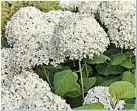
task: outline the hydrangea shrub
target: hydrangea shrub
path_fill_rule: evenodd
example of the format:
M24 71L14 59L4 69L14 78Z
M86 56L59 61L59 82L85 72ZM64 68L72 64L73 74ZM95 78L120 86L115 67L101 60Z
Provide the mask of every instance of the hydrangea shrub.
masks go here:
M102 1L66 1L62 0L59 2L2 2L2 20L6 20L2 24L2 35L7 39L8 47L2 48L1 53L2 66L1 69L1 97L2 109L6 110L13 109L32 109L55 110L88 109L88 110L107 109L112 110L135 109L135 75L135 55L136 57L135 38L136 35L135 30L135 2L113 1L114 2ZM5 13L9 13L5 18ZM6 11L4 7L8 7ZM59 9L60 6L60 10L53 10L55 9ZM12 11L12 6L14 11L10 13Z

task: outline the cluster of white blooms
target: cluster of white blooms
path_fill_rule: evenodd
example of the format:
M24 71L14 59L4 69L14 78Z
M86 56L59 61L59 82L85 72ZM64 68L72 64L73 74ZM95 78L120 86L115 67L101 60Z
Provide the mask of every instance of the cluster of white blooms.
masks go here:
M105 25L108 30L108 34L112 43L113 43L118 47L122 48L123 49L134 49L136 46L136 2L134 1L102 1L98 9L99 16L102 23L103 24Z
M17 76L12 76L12 80L8 75L2 75L1 78L1 106L3 110L9 110L22 109L20 110L27 109L35 109L60 110L69 110L71 109L69 105L67 104L65 100L64 100L60 97L52 93L49 86L45 80L44 82L41 78L40 79L36 73L25 71L20 72L22 73L15 75Z
M86 14L93 15L97 12L98 7L100 3L100 1L82 1L68 0L60 0L60 7L65 10L76 11L77 11L82 14Z
M27 7L19 9L13 16L12 16L10 21L7 23L6 30L6 35L8 42L13 48L16 53L17 62L19 63L21 67L26 68L30 68L36 65L39 65L44 64L48 65L50 61L48 60L53 58L52 56L52 52L55 52L55 49L54 44L52 39L53 37L54 27L59 21L59 20L67 15L71 15L72 13L73 12L66 11L64 12L60 10L56 11L50 11L46 13L44 13L37 9L33 7Z
M79 14L72 14L74 15L69 15L63 18L55 28L54 36L56 42L57 50L56 54L54 58L57 59L56 63L61 62L59 61L64 61L64 59L68 57L71 60L78 59L80 60L87 57L91 58L95 55L93 54L99 55L104 52L109 44L109 40L107 36L107 35L103 29L97 22L94 18L87 16Z
M79 59L86 58L88 55L91 59L92 58L94 54L100 55L99 54L104 52L109 43L109 40L104 30L100 26L95 19L92 18L87 16L67 11L52 11L45 13L44 13L37 9L33 7L24 7L26 8L22 8L13 15L11 19L7 24L6 29L6 36L9 44L13 46L14 52L16 52L17 63L24 69L25 68L31 68L37 65L48 64L56 65L58 63L64 62L65 58L69 56L70 56L70 59ZM63 48L63 53L62 51Z
M6 31L5 35L7 38L7 42L8 40L9 45L13 46L13 44L17 44L21 42L28 42L34 39L40 39L40 38L45 42L49 42L53 33L54 28L55 24L57 24L60 19L67 15L72 14L72 12L66 11L56 10L58 11L50 11L46 13L41 12L40 10L34 7L23 7L25 8L20 8L11 18L9 22L7 23L6 27ZM36 41L35 41L36 43L38 42Z
M100 86L92 88L91 88L88 92L87 96L84 98L84 102L83 105L86 104L94 103L98 103L99 102L103 104L105 109L109 109L112 110L113 108L111 104L111 95L109 94L108 87ZM116 104L114 109L117 110L122 110L123 109L125 104L124 100L120 100L120 101L116 103L118 104Z

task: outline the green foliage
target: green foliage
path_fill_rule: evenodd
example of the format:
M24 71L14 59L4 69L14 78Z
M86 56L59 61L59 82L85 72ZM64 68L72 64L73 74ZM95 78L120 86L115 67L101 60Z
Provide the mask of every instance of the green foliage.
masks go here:
M116 82L110 85L109 88L109 92L111 95L113 99L117 100L129 98L134 98L135 96L135 89L134 85L129 82L125 81L119 81L117 82Z
M97 65L96 66L96 67L98 74L104 75L115 74L121 74L124 70L124 68L119 65L114 66L109 63L105 63Z
M127 110L125 109L130 110L135 110L135 104L136 106L135 99L125 99L125 104L126 102L124 109Z
M121 67L122 66L126 68L130 69L134 67L134 64L130 61L132 60L127 59L121 63Z
M96 56L98 55L94 56L94 58L87 61L88 64L98 64L103 63L107 60L110 60L110 58L105 55L101 54L102 55Z
M85 92L87 92L90 88L94 86L96 81L96 77L91 77L89 78L83 78L83 83Z
M73 97L65 97L66 100L69 105L70 103L71 108L75 108L81 106L82 106L83 102L82 97L80 96L76 97L75 98Z
M112 95L112 106L114 107L116 102L121 99L130 98L134 98L135 92L135 88L133 87L135 84L135 56L132 55L131 51L120 52L118 51L122 51L118 49L113 50L109 49L105 53L101 55L96 57L96 55L92 60L90 59L85 59L81 61L81 67L79 70L79 66L78 61L71 61L69 60L64 63L59 65L55 67L51 66L44 66L45 71L44 72L43 67L39 67L35 70L40 70L39 75L49 83L52 88L52 91L66 99L67 103L69 103L73 109L90 109L95 108L91 105L88 105L82 106L83 100L83 92L85 97L87 91L91 88L95 86L108 86L110 90L110 94ZM126 106L124 107L127 109L131 109L135 108L133 102L132 104L128 102ZM134 66L130 67L130 65L126 63L129 61L128 63L132 63ZM82 80L83 84L82 86L81 80L81 76L80 72L82 72ZM119 57L122 58L122 60L119 60ZM117 54L115 52L116 50ZM84 90L81 89L83 88Z
M127 59L127 55L122 53L117 53L119 54L114 54L111 56L112 60L112 65L118 65L122 63L123 61Z
M72 95L75 96L73 94L77 92L78 93L80 93L81 89L80 91L80 87L78 83L77 84L78 77L76 73L71 71L72 70L66 70L59 72L55 74L54 79L54 85L55 93L61 96L63 96L67 93L70 92L72 93L67 95L71 96Z
M87 77L92 76L93 72L93 70L90 65L85 64L87 65L83 68L82 73L82 74L84 78L89 78Z
M106 78L105 78L101 84L99 85L102 86L109 86L113 83L117 81L120 81L121 80L121 76L115 77L117 76L111 76Z
M86 104L80 107L74 108L74 110L91 110L91 109L95 110L99 110L104 109L104 106L100 103L94 103L90 104Z
M122 81L126 81L130 82L135 85L135 75L132 73L128 71L124 72L122 77Z

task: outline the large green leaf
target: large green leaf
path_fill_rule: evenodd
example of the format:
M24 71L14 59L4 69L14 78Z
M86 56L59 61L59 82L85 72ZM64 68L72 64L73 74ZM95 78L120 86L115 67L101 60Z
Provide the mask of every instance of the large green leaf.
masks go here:
M67 93L73 91L74 91L74 88L76 90L77 89L78 91L80 86L77 86L80 84L77 83L78 77L76 73L71 71L72 70L65 70L60 72L59 72L55 74L54 79L54 85L55 93L61 96L63 96Z
M100 103L92 103L90 104L86 104L80 107L74 108L74 110L92 110L92 109L96 110L101 109L99 110L104 109L104 105Z
M95 55L93 59L88 60L88 62L86 63L91 64L98 64L103 63L107 60L111 60L110 59L109 57L102 54L101 55L97 56L99 55Z
M95 83L96 81L96 77L92 77L88 78L83 78L83 84L85 92L89 90ZM81 81L80 82L81 84Z
M110 85L109 87L109 91L110 95L115 99L119 99L118 100L127 98L131 98L135 97L135 88L133 84L129 82L125 81L120 81L116 82Z
M128 55L123 53L119 53L111 56L112 60L112 65L117 65L121 64L124 60L126 60L128 56L126 56Z
M121 67L122 66L126 68L129 68L130 69L134 67L134 64L128 59L127 59L121 63Z

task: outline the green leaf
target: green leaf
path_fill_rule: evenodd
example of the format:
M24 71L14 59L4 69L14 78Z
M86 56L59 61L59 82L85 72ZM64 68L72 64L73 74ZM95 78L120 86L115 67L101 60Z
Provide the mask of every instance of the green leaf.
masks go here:
M135 56L132 56L131 58L131 62L135 62L136 59Z
M89 90L95 83L96 81L96 77L93 77L89 78L83 78L83 84L85 92ZM81 84L81 81L80 82Z
M126 99L124 100L126 104L125 103L124 109L130 110L134 110L135 108L135 103L136 103L135 99L131 98L130 99Z
M126 104L125 103L124 109L127 109L130 110L128 109L133 110L135 109L135 103L136 103L135 99L131 98L130 99L126 99L124 100Z
M97 76L96 85L100 85L104 80L105 78L101 76Z
M130 69L134 67L134 64L128 59L127 59L121 63L121 67L122 66L126 68Z
M135 110L135 104L131 104L127 103L124 107L124 110Z
M80 107L75 108L72 110L89 110L94 109L95 110L100 109L104 109L104 105L100 103L93 103L89 104L86 104Z
M122 77L122 81L126 81L130 82L135 85L135 75L128 71L127 71L125 72L124 72Z
M111 68L109 70L109 74L119 74L123 73L123 72L125 69L119 65L115 65L117 66L111 66Z
M119 77L112 77L109 79L108 80L104 79L104 82L101 83L100 86L109 86L113 83L117 81L120 81L121 79L120 75Z
M115 54L122 52L120 51L122 50L117 48L113 48L108 50L107 50L103 53L106 55L110 55L108 56ZM114 47L115 47L115 46L114 45Z
M112 60L112 65L118 65L122 63L123 61L127 59L127 55L123 53L119 53L111 56Z
M55 74L54 79L54 85L55 93L61 96L63 96L67 93L73 91L74 91L74 89L80 90L79 89L78 87L81 87L77 85L80 85L77 83L78 77L76 73L71 71L72 70L65 70L60 72L59 72Z
M102 63L104 64L100 64L96 65L96 67L98 74L104 75L115 74L119 74L123 73L124 69L124 68L118 65L114 66L113 66L110 64Z
M93 59L88 60L88 62L86 63L91 64L98 64L103 63L107 60L111 60L110 59L109 57L102 54L98 56L96 54Z
M131 98L127 99L124 99L125 103L131 104L135 104L136 100L135 102L135 99Z
M104 64L100 64L96 65L96 67L98 74L105 75L109 75L109 69L111 66L107 64L103 63Z
M65 94L65 96L75 98L73 97L77 97L81 95L82 93L81 94L81 89L79 84L76 84L69 92Z
M132 77L132 73L128 71L127 71L125 72L124 72L122 77L122 81L126 81L130 82Z
M112 98L120 100L121 99L131 98L135 97L135 88L133 84L129 82L125 81L119 81L117 82L116 82L110 85L109 88L109 92L112 97Z
M136 79L135 75L132 75L131 82L134 86L135 84L135 79Z

